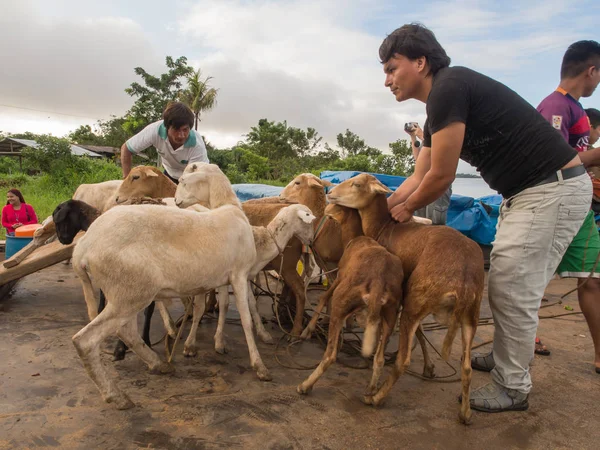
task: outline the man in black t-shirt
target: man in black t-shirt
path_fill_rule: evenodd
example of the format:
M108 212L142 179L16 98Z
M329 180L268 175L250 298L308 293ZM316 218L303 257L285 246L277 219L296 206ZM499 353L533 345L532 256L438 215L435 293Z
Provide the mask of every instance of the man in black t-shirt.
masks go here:
M591 182L576 152L562 139L557 139L557 131L528 103L511 89L488 77L464 67L449 67L450 59L431 31L421 25L411 24L397 29L382 42L379 53L386 76L385 84L399 102L413 98L426 103L427 120L424 127L424 143L413 174L387 199L391 214L398 222L408 221L416 210L438 199L454 180L458 161L462 159L474 166L489 186L503 195L496 237L490 260L488 294L495 325L493 350L496 366L492 372L492 383L472 392L470 402L473 409L488 412L528 409L528 393L532 387L529 365L533 355L540 300L564 252L582 224L590 205L592 192Z

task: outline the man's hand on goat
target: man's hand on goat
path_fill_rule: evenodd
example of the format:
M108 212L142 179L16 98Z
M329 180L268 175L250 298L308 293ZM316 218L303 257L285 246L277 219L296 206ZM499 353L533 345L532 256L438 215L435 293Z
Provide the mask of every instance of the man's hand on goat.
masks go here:
M412 219L414 211L409 210L406 206L406 202L404 202L397 205L390 210L391 215L396 221L401 223L410 221Z

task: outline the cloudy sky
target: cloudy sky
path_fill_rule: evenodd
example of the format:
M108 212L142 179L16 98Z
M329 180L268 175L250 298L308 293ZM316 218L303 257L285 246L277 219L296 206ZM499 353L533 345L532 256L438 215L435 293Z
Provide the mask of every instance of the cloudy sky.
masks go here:
M334 144L336 134L349 128L373 146L386 150L389 142L406 137L402 129L404 121L424 121L424 105L415 101L398 104L386 88L377 50L385 35L406 22L420 21L432 29L456 65L464 65L491 76L508 85L535 105L558 85L561 57L569 44L580 39L599 39L600 3L596 0L560 1L554 0L502 1L468 0L405 2L382 0L256 0L127 0L82 1L78 0L0 0L0 131L50 133L60 137L82 124L94 124L96 120L124 114L133 101L123 91L136 77L132 69L138 65L155 74L163 73L165 56L187 56L190 63L214 78L214 86L219 88L218 107L203 119L200 131L217 147L233 146L262 117L299 127L315 127L326 140ZM600 94L583 100L584 107L600 107Z

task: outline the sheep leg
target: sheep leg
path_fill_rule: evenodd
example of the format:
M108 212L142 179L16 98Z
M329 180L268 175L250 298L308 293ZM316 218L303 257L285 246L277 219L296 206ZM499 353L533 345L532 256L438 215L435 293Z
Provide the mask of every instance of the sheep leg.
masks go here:
M459 418L462 423L467 424L470 422L472 412L470 406L470 387L472 374L471 361L471 349L477 325L476 321L473 323L463 323L461 328L463 357L461 368L462 397Z
M328 290L322 295L318 304L309 323L302 333L300 338L304 340L309 339L314 331L321 312L325 306L329 304L332 296L339 283L337 282L338 278ZM327 308L331 311L330 307Z
M72 337L72 341L83 364L91 380L95 383L101 394L104 400L108 403L114 402L118 409L128 409L135 406L125 393L121 392L114 381L110 379L101 362L100 355L100 346L104 339L114 332L115 329L120 328L121 324L135 319L136 315L134 312L126 318L119 317L120 313L113 305L109 303L106 309L80 331Z
M150 333L150 326L155 307L155 303L156 302L152 301L145 310L145 316L143 332L143 339L146 344L151 348Z
M218 302L218 306L219 312L217 328L214 339L215 339L215 351L220 354L228 353L227 352L226 344L223 332L229 305L229 292L228 285L219 287L216 291L216 295Z
M412 340L420 323L420 318L409 317L404 311L400 316L399 333L399 348L396 360L392 372L379 390L372 398L372 405L377 406L381 405L395 383L399 377L403 374L410 364Z
M423 329L420 323L416 332L416 336L418 340L422 350L424 361L423 376L429 378L434 378L435 374L434 370L435 366L432 361L428 350L426 341Z
M134 319L122 326L117 333L120 339L128 345L137 356L147 364L151 373L158 374L164 374L172 372L175 369L169 363L163 362L157 354L148 346L145 343L140 336L137 323L137 318Z
M248 303L248 284L247 273L242 276L239 275L232 277L231 282L236 300L236 304L241 320L249 351L251 365L256 372L260 380L269 382L272 378L268 370L262 361L255 342L252 327L252 320Z
M100 313L106 306L106 299L103 291L101 289L100 291L100 300L98 305L97 314L101 314Z
M329 328L327 347L319 365L306 380L296 387L299 394L308 394L312 390L314 385L332 363L333 364L336 360L339 344L339 339L344 319L347 315L342 312L332 311Z
M157 305L159 312L163 321L164 326L168 334L171 338L175 338L177 332L175 324L171 316L165 303L160 300Z
M183 354L188 357L192 357L197 355L196 341L196 336L199 323L204 313L206 304L205 299L205 293L202 293L195 296L193 300L193 317L192 324L189 335L185 342L184 347ZM180 326L184 326L183 322Z
M303 322L305 302L304 289L304 285L296 270L296 266L290 267L284 265L282 272L283 277L285 281L289 286L293 293L296 300L296 308L293 327L290 333L293 336L300 336L303 329Z
M378 383L382 373L385 361L385 351L391 334L394 328L398 310L394 304L394 307L382 308L382 314L384 317L380 339L373 362L373 370L371 380L365 392L364 402L368 404L372 402L371 398L376 392L378 387Z
M273 339L271 335L265 328L260 315L257 308L257 301L252 291L251 283L248 281L248 301L250 312L252 316L254 324L255 325L257 334L263 342L269 344L273 344Z

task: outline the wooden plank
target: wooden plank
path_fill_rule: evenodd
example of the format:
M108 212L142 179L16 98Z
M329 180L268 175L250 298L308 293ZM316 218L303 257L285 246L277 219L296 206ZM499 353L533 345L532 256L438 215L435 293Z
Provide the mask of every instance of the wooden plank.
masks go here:
M75 238L72 244L64 245L57 241L52 242L37 249L31 254L26 257L21 263L11 268L6 268L0 265L0 286L23 277L30 274L70 258L76 243L85 232L80 232Z

